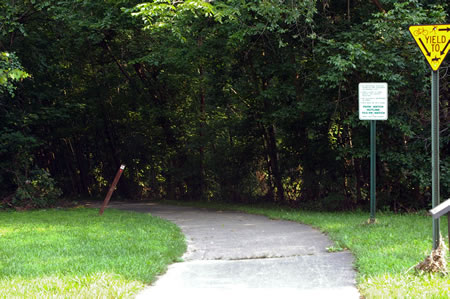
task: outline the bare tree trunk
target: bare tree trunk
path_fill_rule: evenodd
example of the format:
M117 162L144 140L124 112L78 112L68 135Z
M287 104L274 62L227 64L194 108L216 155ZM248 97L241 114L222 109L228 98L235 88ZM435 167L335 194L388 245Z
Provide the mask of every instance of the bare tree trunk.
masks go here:
M285 202L284 187L282 182L282 178L279 167L278 158L278 152L276 142L275 133L275 129L273 125L270 125L265 131L267 142L267 153L270 160L270 166L276 190L276 199L281 202Z
M266 195L273 200L275 199L275 193L274 178L272 168L271 159L269 153L269 143L268 139L269 139L265 129L261 126L261 128L260 128L263 133L263 139L264 143L265 155L264 156L267 167L268 176L267 177L267 181L269 189L267 194Z
M204 150L205 150L203 142L204 133L206 118L206 112L205 93L203 85L203 79L204 75L202 66L200 66L199 69L200 80L201 84L200 89L200 131L201 143L199 149L200 158L199 165L199 170L200 178L199 176L200 193L203 198L206 193L204 161L205 159ZM200 46L202 42L200 38L199 45Z
M361 192L362 186L362 174L361 169L360 160L353 157L351 159L351 164L354 172L355 178L355 184L356 198L357 202L361 202L362 198L362 190ZM349 144L351 149L353 149L353 143L351 129L349 126L348 128Z
M74 148L76 160L78 166L80 182L81 183L80 188L84 194L89 195L91 195L89 188L90 183L89 185L88 171L89 167L87 164L86 156L83 152L82 148L80 148L80 144L75 144L75 148Z
M351 20L350 13L350 0L347 0L347 16L349 22Z

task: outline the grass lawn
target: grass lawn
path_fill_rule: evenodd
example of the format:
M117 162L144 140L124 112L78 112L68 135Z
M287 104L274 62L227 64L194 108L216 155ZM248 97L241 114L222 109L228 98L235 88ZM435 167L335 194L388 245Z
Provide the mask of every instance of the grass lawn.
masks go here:
M377 213L377 224L368 225L364 223L369 219L369 213L356 212L334 213L306 211L273 207L261 207L237 205L212 204L193 204L221 209L229 209L265 215L271 218L296 221L311 225L327 233L336 244L330 251L338 251L346 248L350 249L355 256L356 262L355 266L358 272L357 283L362 295L367 298L450 298L450 275L430 274L418 275L412 267L423 260L431 252L432 240L432 219L424 213L414 214ZM446 217L441 217L441 231L447 245L447 222Z
M153 281L157 275L165 271L168 264L178 260L186 248L184 237L175 225L167 221L144 214L108 209L99 217L97 209L79 208L75 209L59 209L19 212L10 212L0 211L0 298L18 297L23 298L127 298L133 296L147 284Z

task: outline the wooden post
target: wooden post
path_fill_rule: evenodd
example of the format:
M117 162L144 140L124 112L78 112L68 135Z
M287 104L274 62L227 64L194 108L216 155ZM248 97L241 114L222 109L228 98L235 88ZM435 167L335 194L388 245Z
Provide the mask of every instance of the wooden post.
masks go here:
M108 192L103 203L101 208L99 212L99 215L102 215L104 211L104 210L109 202L113 192L114 192L116 186L122 174L124 169L125 169L125 165L122 164L119 169Z

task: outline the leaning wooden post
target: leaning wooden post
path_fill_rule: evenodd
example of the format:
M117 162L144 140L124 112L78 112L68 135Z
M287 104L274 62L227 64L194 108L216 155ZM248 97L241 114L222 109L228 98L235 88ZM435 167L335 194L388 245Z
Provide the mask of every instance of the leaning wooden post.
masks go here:
M104 210L109 202L113 192L114 192L116 186L125 168L125 165L122 164L119 169L107 194L101 208L99 212L99 215L102 215L104 211Z

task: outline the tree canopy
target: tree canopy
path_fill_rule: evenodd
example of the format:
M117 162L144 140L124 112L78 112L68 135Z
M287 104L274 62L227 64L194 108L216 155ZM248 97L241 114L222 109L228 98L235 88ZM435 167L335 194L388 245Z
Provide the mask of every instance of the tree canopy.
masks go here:
M242 202L267 201L314 208L349 209L367 205L369 196L369 123L358 120L358 82L387 82L389 86L389 119L378 126L378 191L379 207L396 211L426 208L431 204L430 195L431 175L430 70L408 31L408 25L448 23L450 9L446 1L388 0L349 0L345 1L313 0L213 0L155 1L105 0L5 0L0 5L0 176L2 205L46 206L63 193L67 196L103 195L120 163L128 165L117 192L124 198L237 201ZM450 139L448 62L443 61L440 79L441 193L448 197L450 186Z

